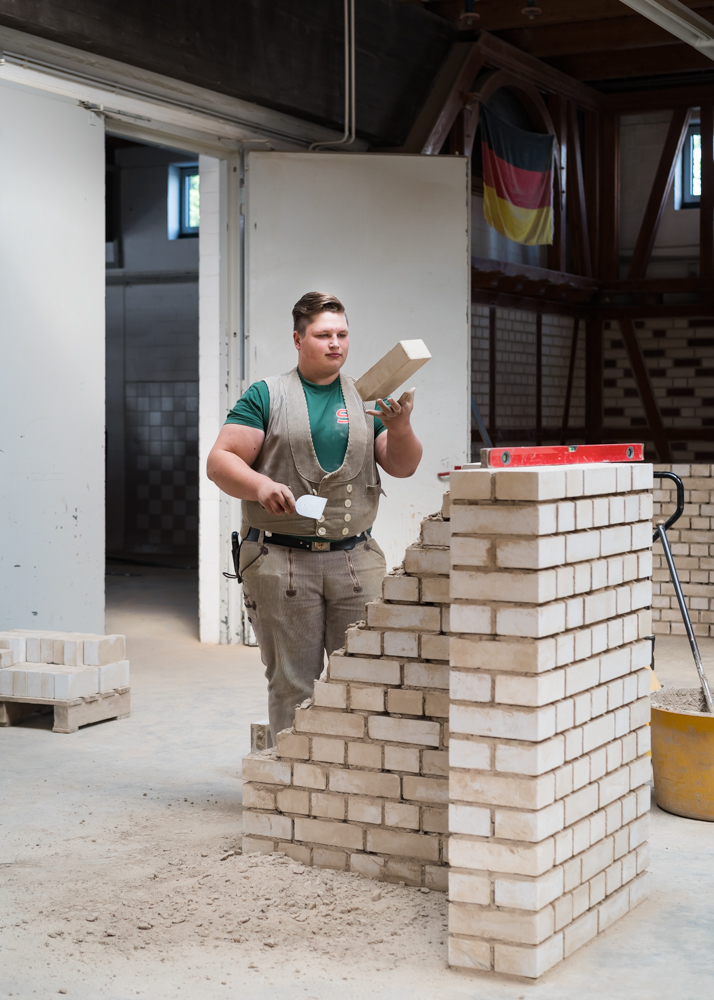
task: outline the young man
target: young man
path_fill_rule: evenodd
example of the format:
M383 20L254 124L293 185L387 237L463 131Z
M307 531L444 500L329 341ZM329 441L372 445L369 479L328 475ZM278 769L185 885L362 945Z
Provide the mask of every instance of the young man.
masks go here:
M346 627L363 617L365 603L379 596L386 566L383 553L370 534L377 512L381 488L377 463L391 476L405 478L415 474L423 450L409 423L414 399L413 389L396 400L378 400L379 410L366 410L351 377L341 374L349 349L349 328L344 306L333 296L310 291L293 307L294 344L299 356L296 370L252 384L230 413L208 458L207 475L227 494L242 500L240 571L243 578L244 598L259 644L268 682L271 735L274 742L278 732L293 725L295 707L313 692L313 682L322 672L324 657L343 645ZM296 514L295 500L305 493L328 498L323 515L315 521Z

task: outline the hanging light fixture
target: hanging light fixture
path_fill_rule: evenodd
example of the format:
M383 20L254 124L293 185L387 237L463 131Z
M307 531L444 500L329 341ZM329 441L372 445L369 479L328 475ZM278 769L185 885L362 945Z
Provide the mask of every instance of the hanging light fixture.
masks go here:
M536 0L528 0L527 7L522 9L521 13L529 17L531 21L537 16L542 15L542 10L536 4Z
M459 28L469 29L473 27L474 23L480 19L480 15L474 11L476 0L465 0L465 10L460 15L459 22Z

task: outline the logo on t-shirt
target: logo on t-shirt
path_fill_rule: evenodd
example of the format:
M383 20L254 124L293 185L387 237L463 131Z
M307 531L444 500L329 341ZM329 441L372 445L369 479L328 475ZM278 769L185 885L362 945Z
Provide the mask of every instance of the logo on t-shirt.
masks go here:
M340 424L349 424L349 419L348 412L346 408L341 408L336 411L337 423Z

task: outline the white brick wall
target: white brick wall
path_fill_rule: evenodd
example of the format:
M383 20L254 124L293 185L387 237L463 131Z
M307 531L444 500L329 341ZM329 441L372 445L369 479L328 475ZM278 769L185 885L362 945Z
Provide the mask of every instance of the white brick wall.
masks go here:
M448 874L450 901L449 961L452 966L537 978L644 898L649 776L649 728L652 466L612 465L503 471L471 470L453 474L445 508L452 520L436 517L423 523L420 543L408 550L404 567L385 579L382 599L367 606L366 621L347 630L345 649L332 654L326 678L315 683L314 699L297 710L294 729L279 734L277 749L249 756L244 763L244 851L282 850L303 863L340 868L383 879L445 889ZM435 581L441 587L440 600L430 597Z
M531 432L523 436L523 443L532 443L535 421L536 339L536 313L498 308L496 312L497 330L496 364L497 368L496 420L498 428ZM542 422L545 427L560 428L562 421L572 337L573 321L571 317L545 314L542 319ZM472 308L472 391L485 423L489 427L489 307L475 304ZM584 330L581 324L569 421L570 427L582 427L584 420ZM481 443L476 441L473 454L478 456ZM522 443L514 439L510 444Z
M279 734L277 749L249 756L244 763L244 850L281 850L302 863L352 870L372 877L445 890L448 789L449 640L444 621L449 599L449 525L439 515L423 521L420 543L407 549L404 567L384 579L382 599L366 605L366 620L346 630L345 648L331 655L326 679L315 683L313 701L298 709L293 730Z
M714 414L714 339L709 320L681 319L650 319L635 322L635 333L650 375L650 380L666 428L705 428L712 425ZM632 428L632 440L637 440L638 428L647 427L647 422L618 323L605 323L604 340L604 427ZM675 461L708 463L714 460L714 446L708 442L687 440L684 434L681 439L670 441Z
M649 703L651 529L650 512L651 466L610 466L568 469L470 470L453 479L451 493L452 556L450 764L450 965L536 978L639 902L645 861L638 863L638 852L646 839L648 762L645 750Z

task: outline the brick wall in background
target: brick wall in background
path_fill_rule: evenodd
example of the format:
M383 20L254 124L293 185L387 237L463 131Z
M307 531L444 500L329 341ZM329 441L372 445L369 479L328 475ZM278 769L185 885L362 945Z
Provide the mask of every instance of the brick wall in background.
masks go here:
M685 489L685 510L681 518L667 533L696 636L714 636L714 492L714 467L709 464L655 465L656 470L671 471L682 477ZM655 634L685 634L682 618L660 544L656 542L653 548L653 596L652 600L653 630ZM654 523L664 521L676 509L676 485L669 480L655 481L654 502Z
M500 432L498 442L513 444L535 444L536 404L536 313L498 308L496 312L496 425ZM572 317L544 314L542 320L543 351L542 364L542 421L544 428L558 428L558 437L544 438L544 442L559 441L559 432L562 422L572 339L573 321ZM492 424L489 408L489 306L472 305L472 391L487 428ZM570 414L569 427L582 428L584 419L584 329L581 323ZM473 420L474 435L473 454L477 461L481 445ZM572 434L567 441L576 443L583 438Z
M686 440L686 435L670 443L675 460L683 462L711 462L714 458L714 331L711 320L697 319L648 319L635 322L635 330L665 426L669 428L712 428L712 443ZM632 428L632 439L637 440L638 429L646 427L647 422L618 323L605 323L604 339L604 423L606 440L608 427Z

